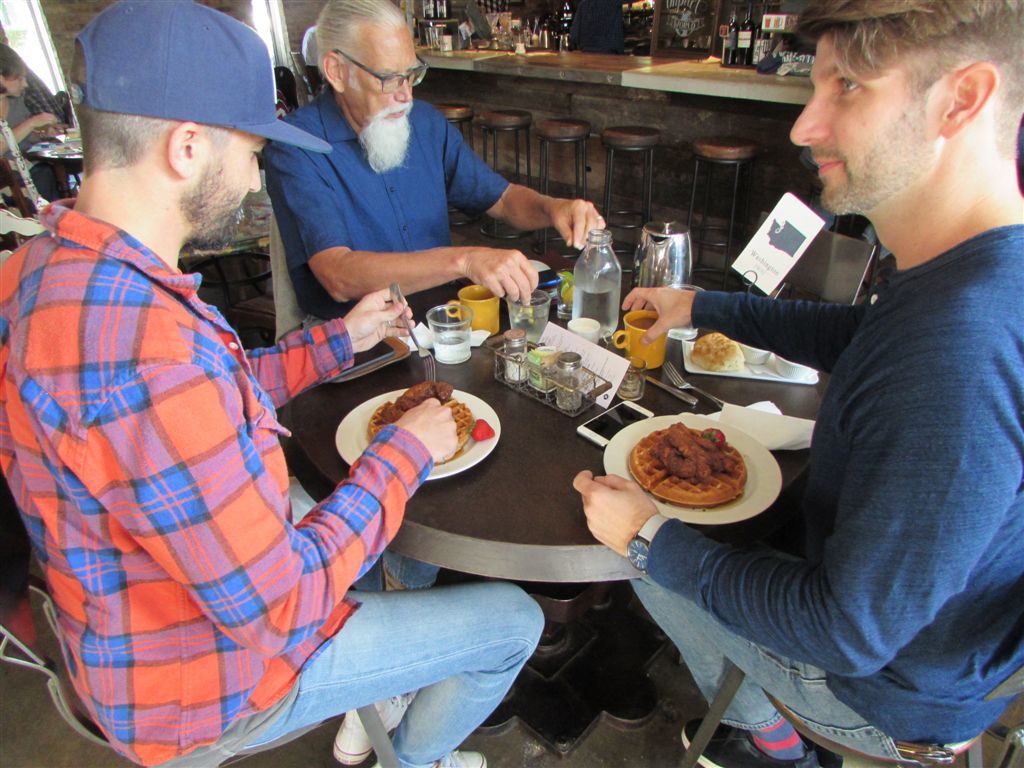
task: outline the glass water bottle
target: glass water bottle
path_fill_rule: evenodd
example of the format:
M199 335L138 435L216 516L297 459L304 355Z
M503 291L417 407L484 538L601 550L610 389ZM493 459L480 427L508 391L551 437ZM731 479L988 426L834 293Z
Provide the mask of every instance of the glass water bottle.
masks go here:
M573 296L573 319L584 317L595 319L600 323L602 339L610 336L617 327L621 297L621 283L622 271L612 247L611 231L594 229L589 232L586 248L578 259L574 269Z

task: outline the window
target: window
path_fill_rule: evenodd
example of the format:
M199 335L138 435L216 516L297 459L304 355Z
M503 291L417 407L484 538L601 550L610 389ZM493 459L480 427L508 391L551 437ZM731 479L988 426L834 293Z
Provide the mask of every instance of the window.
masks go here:
M267 46L271 58L275 66L291 66L287 33L281 0L251 0L253 22L256 30Z
M0 23L6 33L10 46L17 51L26 64L50 89L52 94L66 89L65 80L54 49L47 24L38 0L4 0L0 5Z

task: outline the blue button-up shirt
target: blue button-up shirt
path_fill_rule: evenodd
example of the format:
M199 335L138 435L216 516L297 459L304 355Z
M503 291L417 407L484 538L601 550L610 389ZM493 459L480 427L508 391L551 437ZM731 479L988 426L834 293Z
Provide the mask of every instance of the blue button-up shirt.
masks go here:
M415 101L410 117L412 127L408 153L402 166L381 174L370 168L357 136L337 106L332 92L324 92L311 104L288 116L285 120L330 143L334 151L323 155L273 141L265 150L267 186L287 256L289 271L301 309L322 318L339 317L351 306L334 301L316 279L307 262L316 253L334 247L383 252L407 252L451 245L447 209L449 204L471 215L479 215L497 203L509 183L489 168L464 142L461 135L429 104Z

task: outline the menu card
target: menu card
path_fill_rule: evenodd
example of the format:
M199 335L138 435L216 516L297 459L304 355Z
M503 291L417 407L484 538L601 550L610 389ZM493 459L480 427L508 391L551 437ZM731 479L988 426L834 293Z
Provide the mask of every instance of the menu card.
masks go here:
M785 193L781 199L732 265L732 269L739 273L745 281L768 295L773 293L824 226L824 220L791 193Z
M575 352L581 355L583 366L612 383L610 389L599 396L595 401L604 408L608 407L628 369L630 363L624 358L559 326L549 322L541 335L539 344L553 346L561 352Z

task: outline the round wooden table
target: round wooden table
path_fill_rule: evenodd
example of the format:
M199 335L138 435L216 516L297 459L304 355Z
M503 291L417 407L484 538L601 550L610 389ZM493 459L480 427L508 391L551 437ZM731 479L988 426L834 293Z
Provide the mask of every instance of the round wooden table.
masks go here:
M438 377L483 400L495 410L501 422L501 439L486 460L459 474L426 482L410 500L402 526L390 549L403 555L465 573L520 581L583 582L629 579L637 576L629 562L596 541L587 529L579 495L571 486L573 476L584 468L603 475L602 450L575 434L576 426L600 412L596 405L573 419L512 390L493 378L494 354L485 347L477 347L468 362L453 366L437 364ZM325 494L346 476L348 468L335 447L335 432L346 414L361 403L383 393L404 389L423 379L423 363L416 354L371 374L345 383L320 385L296 398L291 404L290 424L307 466L292 468L313 494ZM741 404L771 399L788 415L814 418L819 406L826 376L815 386L702 376L694 377L695 383L726 401ZM710 536L727 540L753 542L778 527L783 513L773 508L747 521L729 525L703 527ZM641 403L657 415L717 410L703 397L694 409L648 383ZM807 468L808 450L775 452L782 471L784 490ZM456 287L447 285L410 298L418 319L428 307L455 297ZM668 358L680 366L680 343L670 340ZM503 325L507 324L507 311L502 309Z

